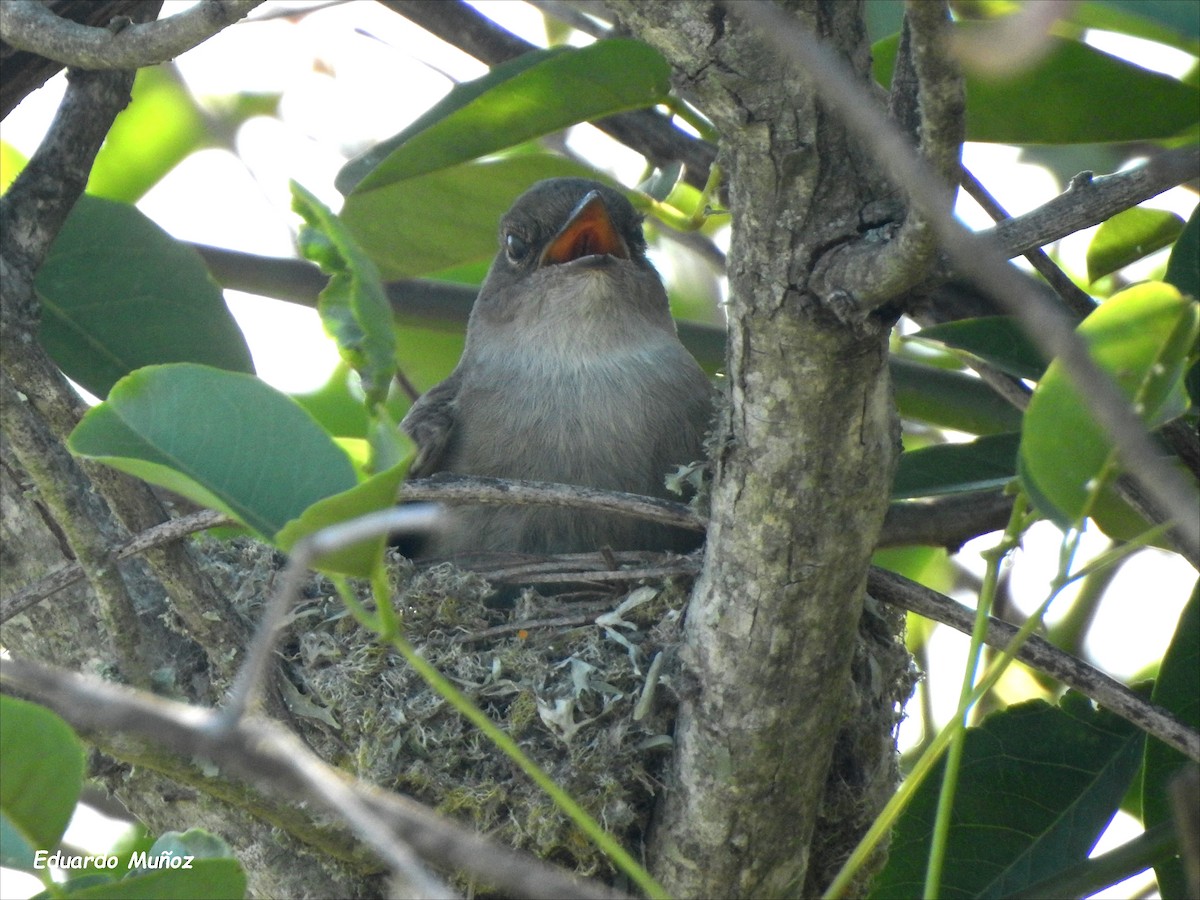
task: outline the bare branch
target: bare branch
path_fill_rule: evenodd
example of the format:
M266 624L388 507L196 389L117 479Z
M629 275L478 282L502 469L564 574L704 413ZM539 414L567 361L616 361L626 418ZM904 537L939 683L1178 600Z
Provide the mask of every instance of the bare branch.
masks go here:
M1192 145L1159 152L1140 166L1105 176L1095 176L1090 172L1081 173L1071 180L1065 192L1030 212L1004 221L992 228L978 233L980 237L992 240L1010 257L1023 254L1087 227L1101 223L1113 215L1195 178L1200 171L1200 147ZM964 273L971 270L956 259L951 262Z
M965 126L965 92L963 76L946 50L950 18L946 2L925 2L907 5L901 48L907 57L897 65L908 77L894 89L891 105L893 113L904 118L897 126L917 137L921 156L943 180L944 188L937 215L950 216L954 200L953 179L957 175ZM938 241L924 210L912 207L891 239L882 244L862 241L846 244L825 256L814 271L814 285L819 292L828 292L837 305L849 302L851 309L875 298L889 302L926 278L934 265Z
M144 531L117 548L113 555L115 560L123 560L144 552L152 548L176 541L196 532L231 523L228 517L221 513L209 510L204 510L181 518L169 520ZM84 577L83 567L78 562L66 564L40 580L0 600L0 624L35 605L50 595L71 585Z
M247 15L261 0L203 0L194 7L160 21L142 24L116 22L110 29L83 25L58 17L36 0L7 0L0 4L0 27L6 41L13 46L73 67L90 70L130 70L167 61L192 48Z
M1042 275L1072 312L1081 319L1085 317L1096 307L1096 303L1087 293L1077 286L1047 254L1039 247L1023 254L1038 273ZM961 171L961 182L964 189L985 211L996 222L1006 221L1012 218L970 171L963 167Z
M1006 497L1001 491L988 492L975 492L923 500L893 502L888 509L879 543L880 548L918 545L943 547L955 553L969 539L1005 528L1012 506L1012 497Z
M586 508L629 515L648 521L703 532L707 525L705 519L685 504L627 493L554 483L492 478L443 475L406 482L401 489L401 500L431 500L454 504L518 504Z
M1077 657L1060 650L1037 635L1030 637L1015 654L1017 659L1079 691L1128 721L1194 760L1200 761L1200 734L1180 722L1169 712L1144 699L1128 688ZM888 570L872 567L868 575L867 588L870 595L880 600L903 608L967 634L972 632L976 612L932 590ZM984 641L990 646L1005 650L1019 629L1011 624L990 617Z
M294 804L309 804L326 809L355 828L359 838L386 859L415 851L432 864L460 871L518 897L615 899L624 896L602 885L581 882L527 854L502 848L405 797L389 793L354 779L322 762L297 737L267 719L237 719L232 728L220 712L195 707L29 661L0 659L0 677L7 690L20 690L53 709L80 732L119 734L167 749L185 758L200 756L252 784ZM341 801L354 797L353 809L347 810Z
M784 59L800 64L810 73L820 94L867 147L892 180L907 192L914 206L928 216L953 266L992 294L1004 308L1016 317L1046 358L1057 358L1101 427L1112 437L1124 469L1143 485L1154 501L1170 514L1189 546L1200 546L1200 492L1162 460L1139 419L1110 376L1094 362L1066 316L1037 292L1029 289L1018 272L1013 271L998 248L988 238L969 232L952 217L939 215L945 187L912 150L903 133L881 113L843 62L799 23L775 5L757 1L727 4L727 9L755 25L767 43ZM860 303L858 312L865 317L881 300ZM1189 160L1200 158L1200 149L1190 147ZM839 308L845 311L844 296L835 299Z

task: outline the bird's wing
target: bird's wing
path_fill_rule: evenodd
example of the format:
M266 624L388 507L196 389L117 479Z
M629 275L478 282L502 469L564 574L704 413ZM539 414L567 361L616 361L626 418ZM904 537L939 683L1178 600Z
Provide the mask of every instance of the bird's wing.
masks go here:
M456 371L449 378L430 389L417 400L402 420L401 427L417 444L417 455L409 470L410 477L422 477L440 471L456 423L458 407L457 397L461 381Z

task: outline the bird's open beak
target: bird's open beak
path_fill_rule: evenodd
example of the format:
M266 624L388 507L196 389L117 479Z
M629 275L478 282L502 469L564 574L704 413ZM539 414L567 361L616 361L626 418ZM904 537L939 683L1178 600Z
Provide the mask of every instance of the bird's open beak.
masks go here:
M629 259L629 250L624 240L613 225L608 209L598 191L591 191L578 205L572 213L566 224L547 246L540 259L541 266L565 263L592 255L610 255L624 259Z

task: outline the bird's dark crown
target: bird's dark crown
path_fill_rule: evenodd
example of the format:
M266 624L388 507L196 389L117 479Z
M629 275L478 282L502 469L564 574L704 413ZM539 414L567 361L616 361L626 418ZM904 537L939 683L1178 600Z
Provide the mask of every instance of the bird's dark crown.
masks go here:
M554 178L539 182L523 193L501 219L499 233L502 252L509 235L515 235L538 252L566 223L581 201L593 190L600 194L616 229L625 241L634 257L644 256L646 243L642 228L642 217L622 193L597 181L581 178Z

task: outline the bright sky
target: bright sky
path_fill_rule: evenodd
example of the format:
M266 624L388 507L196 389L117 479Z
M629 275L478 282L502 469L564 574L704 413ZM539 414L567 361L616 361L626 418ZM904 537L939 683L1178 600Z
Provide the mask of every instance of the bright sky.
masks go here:
M274 256L292 256L296 217L290 212L288 180L296 179L336 209L341 202L332 179L347 157L396 132L448 92L452 79L465 80L484 74L485 67L372 1L335 5L296 20L274 17L279 11L321 6L310 2L267 2L252 17L177 59L178 69L201 102L245 90L282 93L281 117L252 119L236 134L236 153L214 149L194 154L147 194L138 207L177 238ZM1161 655L1163 641L1172 631L1195 574L1179 557L1147 550L1123 568L1097 619L1087 646L1098 664L1120 678L1131 677ZM296 393L322 385L338 358L312 310L228 291L226 300L247 335L259 374L280 389ZM964 162L982 178L1011 215L1031 210L1059 192L1059 186L1046 170L1019 161L1016 148L971 143L964 150ZM2 138L28 156L33 152L60 99L64 83L60 75L4 120ZM931 643L942 676L932 678L935 705L943 719L954 706L966 638L941 628ZM1020 608L1028 613L1040 603L1056 560L1025 550L1013 572L1012 590ZM487 0L474 4L528 41L546 43L541 14L520 0ZM1187 55L1145 42L1114 44L1110 35L1094 35L1091 42L1150 67L1178 74L1192 62ZM619 180L633 184L642 169L640 157L586 128L571 138L580 151L592 157L602 143ZM1196 195L1177 189L1146 204L1190 215ZM1062 242L1067 261L1080 271L1092 228ZM27 896L37 890L36 882L18 883L5 871L0 896ZM975 228L991 224L971 200L959 205L959 215ZM983 570L977 554L991 543L981 538L959 557L970 569ZM96 847L95 840L73 830L68 839ZM192 4L167 0L164 16ZM920 737L902 728L902 744L909 745ZM1030 550L1047 542L1034 535L1027 544ZM1143 272L1162 261L1142 263ZM1089 541L1091 553L1104 542Z

